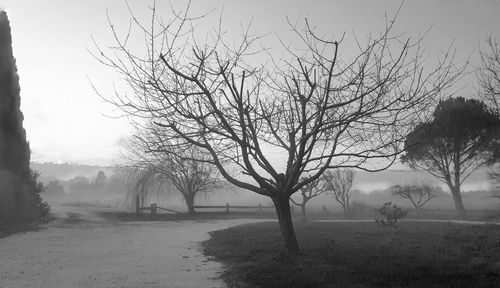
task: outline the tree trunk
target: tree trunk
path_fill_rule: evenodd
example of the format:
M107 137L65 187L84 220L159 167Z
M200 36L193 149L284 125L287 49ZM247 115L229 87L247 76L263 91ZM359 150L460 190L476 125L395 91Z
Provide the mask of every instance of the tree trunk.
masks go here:
M302 194L302 205L300 205L301 209L301 216L303 221L307 221L306 208L306 204L309 200L311 198L309 198L304 194Z
M183 193L188 210L188 213L191 214L197 213L196 212L193 207L194 205L194 198L195 194L193 193Z
M307 221L306 208L306 206L304 202L300 207L301 207L301 214L302 220Z
M284 240L286 249L288 254L294 256L299 255L300 251L293 225L293 223L290 211L290 206L288 197L282 197L278 198L272 198L277 214L281 233Z
M421 215L420 214L421 207L417 205L414 205L415 209L415 215L417 216Z
M349 218L349 207L347 205L343 205L343 207L345 218Z
M460 187L458 186L449 185L450 190L453 197L454 202L457 213L459 217L465 217L466 215L466 211L462 201L462 199L460 191Z
M454 198L455 207L459 216L461 217L465 217L466 215L466 211L462 201L462 199L459 188L455 188L454 191L452 189L453 200Z

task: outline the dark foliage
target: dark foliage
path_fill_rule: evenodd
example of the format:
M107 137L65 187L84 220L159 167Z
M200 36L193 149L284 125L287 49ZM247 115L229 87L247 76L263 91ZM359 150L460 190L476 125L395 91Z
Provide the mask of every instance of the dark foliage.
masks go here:
M377 218L375 221L383 226L388 227L393 229L397 227L399 221L403 219L408 213L401 208L391 202L386 202L382 207L378 209L378 212L384 217L382 218Z
M401 157L402 162L413 168L425 170L447 184L454 198L457 211L461 215L465 215L465 209L462 203L461 194L461 184L478 168L485 165L493 164L499 155L497 141L500 122L496 114L488 108L486 104L478 100L459 97L441 101L434 112L432 121L419 124L407 137L405 142L406 154Z
M19 79L16 64L13 55L11 34L9 21L5 11L1 11L0 14L0 107L0 168L10 172L15 175L28 176L29 172L29 161L30 157L29 146L26 140L26 133L22 126L23 116L20 109L20 92Z
M27 222L46 217L49 209L47 204L42 201L40 194L44 189L37 181L38 174L29 169L30 155L29 145L26 139L26 133L22 125L23 117L20 108L20 87L15 60L13 56L11 32L9 21L5 11L0 11L0 18L0 188L0 224L15 221Z
M64 188L58 180L51 180L46 186L45 192L47 196L54 197L63 197L65 194Z

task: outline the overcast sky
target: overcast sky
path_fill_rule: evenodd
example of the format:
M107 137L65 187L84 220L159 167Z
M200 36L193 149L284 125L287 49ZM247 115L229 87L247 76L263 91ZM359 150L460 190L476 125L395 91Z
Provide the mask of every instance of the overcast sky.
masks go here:
M106 9L115 26L122 30L128 27L129 14L124 0L0 0L0 8L6 9L11 22L14 51L20 76L22 108L25 118L24 124L31 145L33 161L72 162L88 164L111 165L117 162L118 140L130 132L126 119L112 119L104 115L117 115L92 91L89 78L104 95L112 94L114 84L120 87L121 83L114 73L101 65L85 50L92 47L91 35L102 45L112 44L112 35L107 23ZM341 35L345 31L349 35L355 34L360 37L379 32L384 28L385 14L394 15L401 1L312 1L232 0L222 1L198 0L193 2L193 12L206 12L224 7L223 25L228 32L237 32L253 18L252 30L257 34L272 33L288 42L285 16L295 19L306 17L325 35ZM490 34L500 39L500 1L495 0L473 1L447 0L405 1L395 29L415 38L432 26L424 41L427 53L433 55L446 48L453 42L457 52L457 60L464 60L471 55L471 63L478 66L476 53L479 46ZM129 0L133 10L147 22L149 0ZM462 83L464 96L473 96L474 90L472 75ZM172 0L174 6L181 7L184 1ZM169 1L160 1L160 9ZM214 25L217 17L213 17Z

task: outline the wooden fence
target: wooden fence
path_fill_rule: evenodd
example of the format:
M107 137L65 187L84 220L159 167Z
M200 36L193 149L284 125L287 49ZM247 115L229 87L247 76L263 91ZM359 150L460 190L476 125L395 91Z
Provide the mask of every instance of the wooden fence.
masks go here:
M229 213L231 208L234 209L258 209L259 213L263 213L263 209L274 209L274 206L267 206L259 204L255 206L243 205L230 205L227 202L226 205L197 205L192 207L195 209L225 209L225 213ZM182 213L177 211L157 206L157 204L153 203L146 207L141 207L138 196L136 199L136 215L140 215L142 211L148 211L152 215L158 215L158 210L162 210L173 213Z
M227 205L220 206L222 205L216 206L218 205L210 206L212 205L207 205L199 206L201 205L193 206L194 209L225 209L226 214L227 212L228 214L231 208L236 209L258 209L259 213L262 213L263 209L274 209L274 206L265 206L261 204L257 205L258 206L240 205L231 205L227 203L225 204Z

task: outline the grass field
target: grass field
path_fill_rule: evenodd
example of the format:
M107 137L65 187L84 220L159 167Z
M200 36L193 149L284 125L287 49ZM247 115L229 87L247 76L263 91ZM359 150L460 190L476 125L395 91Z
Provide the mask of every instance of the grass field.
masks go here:
M203 243L205 254L223 263L225 268L221 278L231 287L500 287L500 225L469 225L461 224L409 222L402 223L396 233L370 222L358 223L296 222L295 226L303 255L296 258L289 258L284 254L278 224L274 222L244 225L210 233L212 238Z

